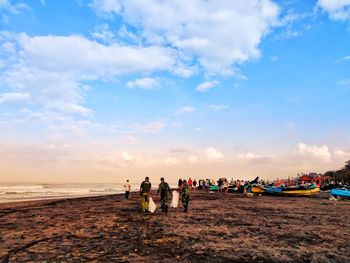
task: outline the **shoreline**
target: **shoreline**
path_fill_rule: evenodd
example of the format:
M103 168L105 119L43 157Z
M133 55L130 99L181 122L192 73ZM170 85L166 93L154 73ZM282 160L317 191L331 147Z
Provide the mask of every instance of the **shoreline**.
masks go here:
M348 262L350 258L350 201L333 201L318 198L261 196L245 197L240 194L206 193L192 191L189 213L184 213L182 207L170 208L168 215L163 215L160 211L159 197L152 195L158 207L154 214L142 214L139 210L139 194L132 192L128 201L121 194L0 204L0 228L2 232L0 239L0 262L63 262L97 261L102 262L153 262L157 261L170 262L286 262Z

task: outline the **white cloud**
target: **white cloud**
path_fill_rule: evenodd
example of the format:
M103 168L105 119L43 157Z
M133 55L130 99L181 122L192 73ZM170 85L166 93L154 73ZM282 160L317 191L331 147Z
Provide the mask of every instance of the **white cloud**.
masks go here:
M30 98L30 94L28 93L19 93L11 92L9 93L4 93L0 94L0 103L11 103L15 102L26 101Z
M138 29L140 36L145 39L148 43L160 45L169 45L183 52L211 73L232 72L232 66L260 56L259 45L263 37L276 25L279 12L278 6L270 0L258 0L236 1L227 0L207 1L196 0L190 1L181 0L175 1L169 1L147 0L143 1L131 0L126 1L122 0L99 1L94 0L91 7L99 14L110 16L114 14L120 15L125 23Z
M203 152L203 154L204 158L211 161L212 160L218 160L223 158L224 157L222 153L216 149L212 147L208 147L210 148L206 148Z
M350 19L350 0L319 0L317 4L318 6L324 10L329 13L330 18L334 20L345 20Z
M333 153L333 154L337 156L342 156L340 157L344 156L345 157L350 156L350 152L344 152L343 150L339 149L338 150L334 150Z
M134 157L132 155L125 151L123 151L121 155L122 159L126 162L130 162L133 161Z
M175 61L173 51L169 49L155 46L141 47L124 46L116 44L110 45L101 44L81 36L41 36L31 37L25 34L15 35L1 33L0 39L8 50L10 46L6 43L12 43L11 48L13 52L9 55L7 60L11 62L7 64L3 73L0 77L0 84L8 88L10 92L30 94L32 104L46 109L88 115L93 111L84 106L84 96L87 89L83 82L91 80L112 79L122 74L148 72L160 70L172 71ZM148 85L144 83L144 88Z
M0 0L0 11L3 10L7 11L14 14L19 14L22 10L29 9L29 8L26 4L22 3L12 4L11 1L7 0Z
M176 114L191 113L195 111L196 109L194 107L188 106L184 106L180 107L177 111Z
M96 77L111 77L125 73L131 73L160 70L171 70L175 62L174 54L172 50L156 46L140 47L126 46L117 44L109 45L104 45L88 39L82 36L42 36L30 37L23 33L20 38L21 52L21 58L25 61L27 65L38 69L59 72L80 74L86 79Z
M202 92L208 91L208 90L213 88L218 85L219 85L220 82L215 80L213 81L209 81L199 84L196 88L197 91Z
M210 107L209 108L214 110L217 111L227 109L229 108L229 105L218 105L212 104L208 106Z
M331 158L332 156L330 151L329 150L328 146L325 145L321 146L311 145L307 145L303 143L299 143L298 146L298 152L300 155L307 156L311 156L316 157L328 162Z
M95 10L99 15L107 17L111 17L114 15L112 14L117 14L121 11L121 7L119 1L117 0L93 0L93 1L89 6Z
M93 32L91 32L91 35L96 39L108 44L113 44L111 43L115 42L115 36L113 32L109 29L109 25L107 24L103 24L95 27Z
M150 90L155 88L158 86L158 82L156 79L152 78L141 78L130 81L127 83L127 87L130 88L137 88Z
M251 152L247 152L243 154L239 154L238 157L242 159L254 160L255 159L270 159L274 158L273 156L265 155L259 155Z

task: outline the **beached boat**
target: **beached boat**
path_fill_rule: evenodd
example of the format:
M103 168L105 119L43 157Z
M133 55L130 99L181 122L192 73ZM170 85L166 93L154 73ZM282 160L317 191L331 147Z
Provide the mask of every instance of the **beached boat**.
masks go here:
M267 186L263 187L264 193L273 194L278 194L282 192L282 188L278 187Z
M283 195L301 196L307 196L314 195L318 193L319 193L320 189L319 187L315 187L313 188L305 189L301 189L295 188L297 189L283 189L280 194Z
M210 186L209 190L212 191L218 191L219 190L218 186L214 185Z
M256 186L252 186L251 189L252 194L253 193L260 194L265 192L266 191L262 188L264 187Z
M346 189L332 189L331 192L332 195L336 197L339 197L350 198L350 190Z

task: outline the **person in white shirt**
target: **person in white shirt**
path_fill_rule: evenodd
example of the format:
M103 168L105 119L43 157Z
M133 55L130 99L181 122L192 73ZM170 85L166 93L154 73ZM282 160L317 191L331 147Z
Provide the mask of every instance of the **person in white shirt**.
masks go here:
M125 193L125 198L128 199L129 198L129 194L131 189L131 186L128 179L124 185Z

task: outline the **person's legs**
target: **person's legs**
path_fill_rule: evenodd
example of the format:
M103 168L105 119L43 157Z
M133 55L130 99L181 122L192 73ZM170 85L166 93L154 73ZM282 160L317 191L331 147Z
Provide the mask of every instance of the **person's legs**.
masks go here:
M162 213L166 212L165 211L165 204L164 200L165 202L164 198L161 198L161 205Z
M188 199L186 195L183 195L182 198L182 204L184 208L184 212L187 212L188 210Z
M126 191L125 194L125 198L128 199L129 197L129 191Z
M148 193L144 193L143 195L144 199L144 203L145 211L148 211L149 203L149 194Z
M144 195L142 193L141 198L141 204L142 212L146 212L145 201Z

